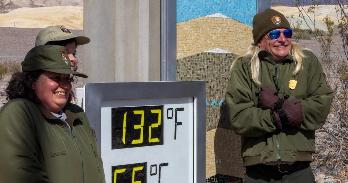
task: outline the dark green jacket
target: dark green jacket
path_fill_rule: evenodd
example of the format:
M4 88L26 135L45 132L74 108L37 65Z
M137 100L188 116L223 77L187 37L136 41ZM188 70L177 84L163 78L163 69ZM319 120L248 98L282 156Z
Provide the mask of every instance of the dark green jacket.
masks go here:
M0 182L13 183L105 183L102 162L97 150L96 141L94 134L82 109L76 105L68 104L65 110L67 117L66 121L70 124L71 128L64 122L56 118L50 113L45 111L38 105L26 99L15 99L10 101L1 109L0 114Z
M295 127L286 132L277 130L273 122L271 111L258 108L258 95L261 88L251 80L251 73L250 56L238 58L231 69L231 76L228 85L226 96L226 105L228 113L228 118L234 131L242 137L242 155L245 166L263 163L279 161L293 162L298 161L312 161L312 154L315 149L315 130L321 127L324 123L329 112L333 94L332 90L327 86L325 75L319 62L315 55L311 51L304 50L305 57L303 61L303 69L294 77L292 73L295 67L295 63L290 56L285 59L280 63L275 63L269 53L265 51L259 52L260 64L260 77L261 85L271 87L278 90L278 95L282 97L286 96L295 97L301 100L303 110L304 120L299 129ZM289 88L289 80L297 80L297 85L293 90Z

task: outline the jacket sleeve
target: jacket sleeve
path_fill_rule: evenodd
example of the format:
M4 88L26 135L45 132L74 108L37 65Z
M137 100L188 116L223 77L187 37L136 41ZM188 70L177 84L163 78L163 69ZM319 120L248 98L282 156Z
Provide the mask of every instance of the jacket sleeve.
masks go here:
M0 178L1 182L16 183L48 183L48 179L39 160L39 146L35 136L35 132L31 115L27 107L23 101L18 101L16 102L11 102L3 107L0 113L0 142L1 146L0 151Z
M252 89L253 82L249 73L248 64L242 63L244 62L242 58L236 60L231 69L231 75L229 80L225 97L226 104L226 109L229 122L233 130L238 134L242 136L249 137L258 137L263 136L276 131L276 127L273 123L272 115L270 110L264 110L255 106L257 106L253 99L255 94Z
M324 124L328 114L330 110L331 104L333 97L333 93L329 86L327 85L326 80L325 74L324 74L320 63L317 58L312 52L306 51L308 59L304 61L309 62L307 66L307 71L301 71L308 73L308 82L309 84L308 89L308 93L307 98L302 99L301 103L303 107L304 121L300 128L304 130L315 130L319 128Z
M90 125L90 123L85 112L83 112L83 118L85 122L84 124L90 133L89 137L91 138L90 140L90 144L91 142L93 152L97 155L96 156L98 164L97 166L99 167L101 171L99 172L100 180L101 178L100 183L105 183L105 176L103 166L103 162L101 157L101 153L99 149L97 144L97 140L95 131Z

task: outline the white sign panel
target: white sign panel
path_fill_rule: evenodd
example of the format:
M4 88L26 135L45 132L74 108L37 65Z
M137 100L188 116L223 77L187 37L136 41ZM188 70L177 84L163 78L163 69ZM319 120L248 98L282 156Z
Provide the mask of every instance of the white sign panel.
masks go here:
M156 83L152 82L147 84L143 84L141 89L131 87L132 83L124 84L110 84L102 89L98 93L98 88L91 89L86 85L86 111L88 115L90 111L100 112L100 119L98 124L92 124L96 130L97 137L103 162L106 182L112 183L198 183L205 179L204 171L205 169L205 125L202 116L205 110L204 105L204 96L196 96L187 92L178 94L169 86L173 86L177 89L179 84L175 82L167 83ZM115 97L110 94L114 86L114 90L123 91L119 94L115 93ZM137 91L145 91L142 93L132 94L126 90ZM204 84L199 83L199 91L204 89ZM183 90L187 88L189 82L184 82ZM97 101L90 103L88 95L92 99ZM99 119L92 115L90 118Z
M163 182L167 183L188 182L193 182L194 146L194 111L194 106L192 98L183 98L179 99L149 100L124 102L124 101L115 102L116 105L101 108L101 154L103 158L105 174L107 178L112 178L112 183L139 182Z

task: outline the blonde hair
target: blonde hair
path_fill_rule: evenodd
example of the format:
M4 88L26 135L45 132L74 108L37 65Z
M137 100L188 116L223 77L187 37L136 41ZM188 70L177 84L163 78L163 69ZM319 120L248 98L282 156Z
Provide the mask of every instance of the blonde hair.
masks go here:
M261 82L259 78L260 72L260 60L258 56L258 55L261 50L258 46L254 45L251 45L248 49L248 51L241 57L249 56L251 56L251 71L252 79L257 85L261 86ZM291 43L291 53L290 53L294 59L296 65L294 70L292 74L294 75L294 76L298 74L302 67L303 58L305 57L305 56L300 46L296 43ZM235 62L234 62L231 67L232 68L233 67ZM239 59L240 57L239 58L236 59Z

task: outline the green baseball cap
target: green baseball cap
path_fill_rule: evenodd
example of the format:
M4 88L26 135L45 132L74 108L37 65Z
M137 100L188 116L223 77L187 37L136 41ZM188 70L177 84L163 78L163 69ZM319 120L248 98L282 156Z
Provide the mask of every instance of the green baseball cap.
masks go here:
M84 36L77 36L73 34L70 30L61 25L62 26L49 26L41 30L38 34L36 38L35 45L36 46L40 45L44 45L52 41L61 41L65 40L74 39L76 40L77 45L81 45L86 44L90 42L90 40L88 37Z
M82 73L71 70L71 64L69 60L67 59L66 55L66 51L65 47L56 45L41 45L33 48L29 51L25 57L23 62L21 63L23 72L26 72L42 70L61 74L70 74L85 78L89 77L88 76Z

